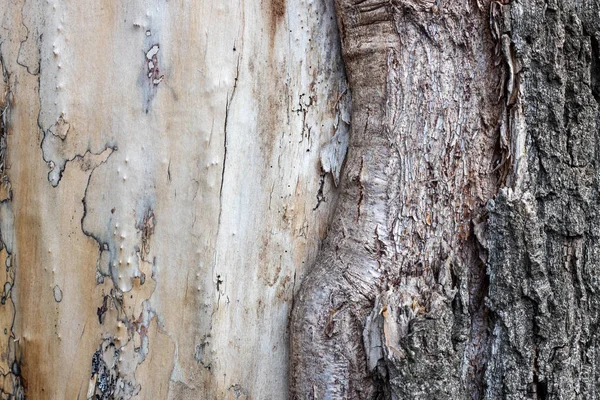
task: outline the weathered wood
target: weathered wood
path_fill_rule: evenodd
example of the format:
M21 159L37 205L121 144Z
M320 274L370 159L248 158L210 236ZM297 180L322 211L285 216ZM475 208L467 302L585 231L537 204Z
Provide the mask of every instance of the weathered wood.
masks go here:
M0 213L3 248L0 259L9 268L0 278L6 283L1 309L3 334L0 387L4 397L19 394L24 386L28 398L148 398L234 398L279 399L288 389L288 318L298 284L325 234L336 195L332 179L321 170L320 151L335 134L347 130L348 101L332 5L326 2L273 0L261 2L185 2L9 1L1 1L0 49L6 88L3 98L2 160L3 195Z

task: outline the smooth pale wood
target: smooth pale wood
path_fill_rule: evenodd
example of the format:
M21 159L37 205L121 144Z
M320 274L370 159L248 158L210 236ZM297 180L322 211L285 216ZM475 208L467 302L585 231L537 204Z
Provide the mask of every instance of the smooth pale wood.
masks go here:
M2 240L11 252L16 274L12 297L17 312L3 324L12 330L22 355L20 366L28 398L87 398L98 377L92 374L92 356L103 344L112 343L119 349L118 376L125 387L120 392L126 399L138 393L138 398L235 398L278 399L287 398L288 318L298 284L312 262L326 228L336 196L332 177L322 175L318 153L338 130L347 128L339 116L345 88L332 5L328 2L270 0L250 2L190 2L2 1L0 50L9 92L8 161L12 200L2 203Z

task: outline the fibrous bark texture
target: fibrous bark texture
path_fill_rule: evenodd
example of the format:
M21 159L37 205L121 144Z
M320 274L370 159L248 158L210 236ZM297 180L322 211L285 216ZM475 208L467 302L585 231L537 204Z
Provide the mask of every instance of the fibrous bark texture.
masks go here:
M469 2L431 3L337 2L340 32L353 101L352 130L340 202L326 243L313 272L302 285L293 319L292 358L292 391L294 397L362 399L382 395L413 399L425 394L434 398L465 397L469 391L480 391L475 381L483 369L487 318L481 302L485 283L484 267L472 231L472 219L481 217L486 201L493 196L504 175L502 155L509 152L508 143L502 143L499 134L504 115L501 54L494 54L495 42L489 30L488 6Z
M598 319L598 205L598 105L600 85L599 50L600 3L596 1L363 1L337 0L338 22L353 102L350 145L342 180L341 198L331 228L313 270L302 285L293 311L291 350L291 397L301 399L427 398L548 399L595 398L599 389L596 334Z

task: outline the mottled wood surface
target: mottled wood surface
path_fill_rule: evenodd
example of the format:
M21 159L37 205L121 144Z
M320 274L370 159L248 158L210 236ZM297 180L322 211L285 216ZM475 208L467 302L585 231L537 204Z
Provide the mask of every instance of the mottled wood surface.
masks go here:
M325 232L336 195L332 178L321 170L320 151L336 133L347 133L349 108L332 4L311 1L189 2L6 1L0 2L0 51L4 81L1 161L2 185L0 211L4 292L0 309L0 374L0 388L5 398L25 391L29 399L141 398L150 399L282 399L288 387L288 318L298 284L311 263Z

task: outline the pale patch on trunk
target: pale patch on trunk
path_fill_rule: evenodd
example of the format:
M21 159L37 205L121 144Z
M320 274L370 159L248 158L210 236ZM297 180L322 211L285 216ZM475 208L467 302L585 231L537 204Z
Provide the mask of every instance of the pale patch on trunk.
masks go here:
M22 395L21 375L29 398L279 398L287 392L288 318L298 285L324 237L337 194L332 179L322 174L320 150L348 130L347 97L332 3L274 0L263 2L106 3L98 2L4 2L0 8L4 17L0 38L5 93L2 97L3 122L0 173L12 187L4 192L1 208L3 262L7 265L4 305L0 306L7 358L1 362L5 394ZM338 174L342 156L336 155L331 172Z

